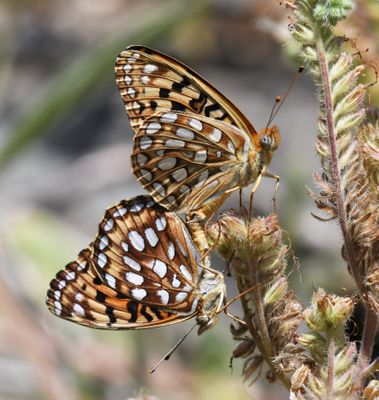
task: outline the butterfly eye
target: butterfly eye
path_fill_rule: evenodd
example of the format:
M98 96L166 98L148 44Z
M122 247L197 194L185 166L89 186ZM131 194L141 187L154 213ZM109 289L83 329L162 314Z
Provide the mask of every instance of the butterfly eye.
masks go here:
M272 144L272 139L269 135L265 134L260 137L260 143L262 146L263 147L267 148L271 146Z

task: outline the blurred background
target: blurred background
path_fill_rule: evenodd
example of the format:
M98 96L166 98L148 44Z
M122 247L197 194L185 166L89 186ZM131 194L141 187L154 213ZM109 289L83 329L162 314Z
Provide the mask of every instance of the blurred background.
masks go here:
M114 62L118 53L131 44L148 45L178 58L209 80L241 109L258 129L266 125L276 95L283 95L298 68L295 49L288 45L291 10L274 0L220 0L206 1L110 0L106 1L82 0L1 0L0 5L0 189L0 399L52 399L119 400L150 396L168 400L212 399L286 399L289 395L277 385L266 385L264 375L253 385L241 381L239 360L230 370L229 361L234 344L229 333L229 321L223 315L217 327L199 337L192 335L154 375L146 372L183 334L191 322L154 330L116 332L96 331L61 320L49 313L45 304L46 291L53 276L93 239L105 208L121 200L144 192L131 173L130 159L132 132L114 80ZM273 160L271 171L281 176L278 204L281 225L288 233L295 255L300 259L300 269L296 271L290 261L291 282L303 304L308 304L313 289L319 286L340 294L354 290L340 255L340 234L334 223L320 223L309 214L316 211L312 201L306 194L306 186L312 186L312 174L319 166L314 150L317 110L312 83L305 72L294 87L275 120L282 132L282 143ZM377 1L361 1L342 32L358 40L359 48L369 49L368 58L375 59L377 54L379 21ZM255 198L255 214L269 214L272 210L273 181L267 180L261 185ZM238 197L233 197L221 209L238 207ZM228 289L233 294L233 280L227 279ZM215 267L222 269L223 265L215 258ZM236 304L232 312L239 314Z

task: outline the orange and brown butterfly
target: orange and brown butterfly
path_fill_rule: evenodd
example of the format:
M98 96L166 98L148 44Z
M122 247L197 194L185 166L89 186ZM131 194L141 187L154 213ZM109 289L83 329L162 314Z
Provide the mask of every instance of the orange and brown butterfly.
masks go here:
M168 211L159 205L149 196L139 196L129 200L124 200L107 210L99 226L98 234L94 242L80 252L76 260L70 263L51 281L46 302L51 312L60 317L89 327L107 329L141 329L169 325L195 317L199 328L199 334L214 325L225 299L225 288L223 276L220 272L202 267L199 254L191 239L183 222L176 214Z
M155 50L140 46L130 46L119 55L116 62L116 80L132 126L135 132L134 149L131 158L134 173L145 188L158 203L170 210L183 211L188 215L196 215L200 220L206 218L232 192L259 180L261 176L279 177L269 174L268 169L273 153L280 144L280 134L277 126L266 127L257 132L252 125L237 107L220 92L190 68L170 57Z

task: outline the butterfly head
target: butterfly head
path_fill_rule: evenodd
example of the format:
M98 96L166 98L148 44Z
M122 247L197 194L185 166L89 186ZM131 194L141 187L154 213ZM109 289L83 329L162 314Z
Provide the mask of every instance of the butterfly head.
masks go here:
M278 126L274 125L273 126L266 128L261 129L259 133L258 134L259 141L259 145L262 151L269 153L271 153L276 150L279 146L281 137L280 132Z

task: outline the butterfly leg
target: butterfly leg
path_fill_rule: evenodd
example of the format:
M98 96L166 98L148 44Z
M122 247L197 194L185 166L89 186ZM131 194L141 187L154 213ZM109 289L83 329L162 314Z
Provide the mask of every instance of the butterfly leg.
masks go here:
M252 215L253 198L255 193L259 186L261 182L262 176L262 174L259 174L255 182L254 186L251 191L250 196L249 207L248 220L250 220Z
M279 188L280 180L280 176L273 174L267 171L265 171L262 175L266 177L272 178L276 180L274 193L273 196L272 200L273 204L273 208L276 215L277 213L276 200L276 196L278 192Z
M228 308L228 306L238 298L240 297L238 295L237 298L233 298L231 301L227 302L226 299L226 292L224 291L223 303L223 307L218 310L218 313L222 311L230 318L235 321L243 325L247 325L245 324L247 323L238 317L230 313L227 308Z

